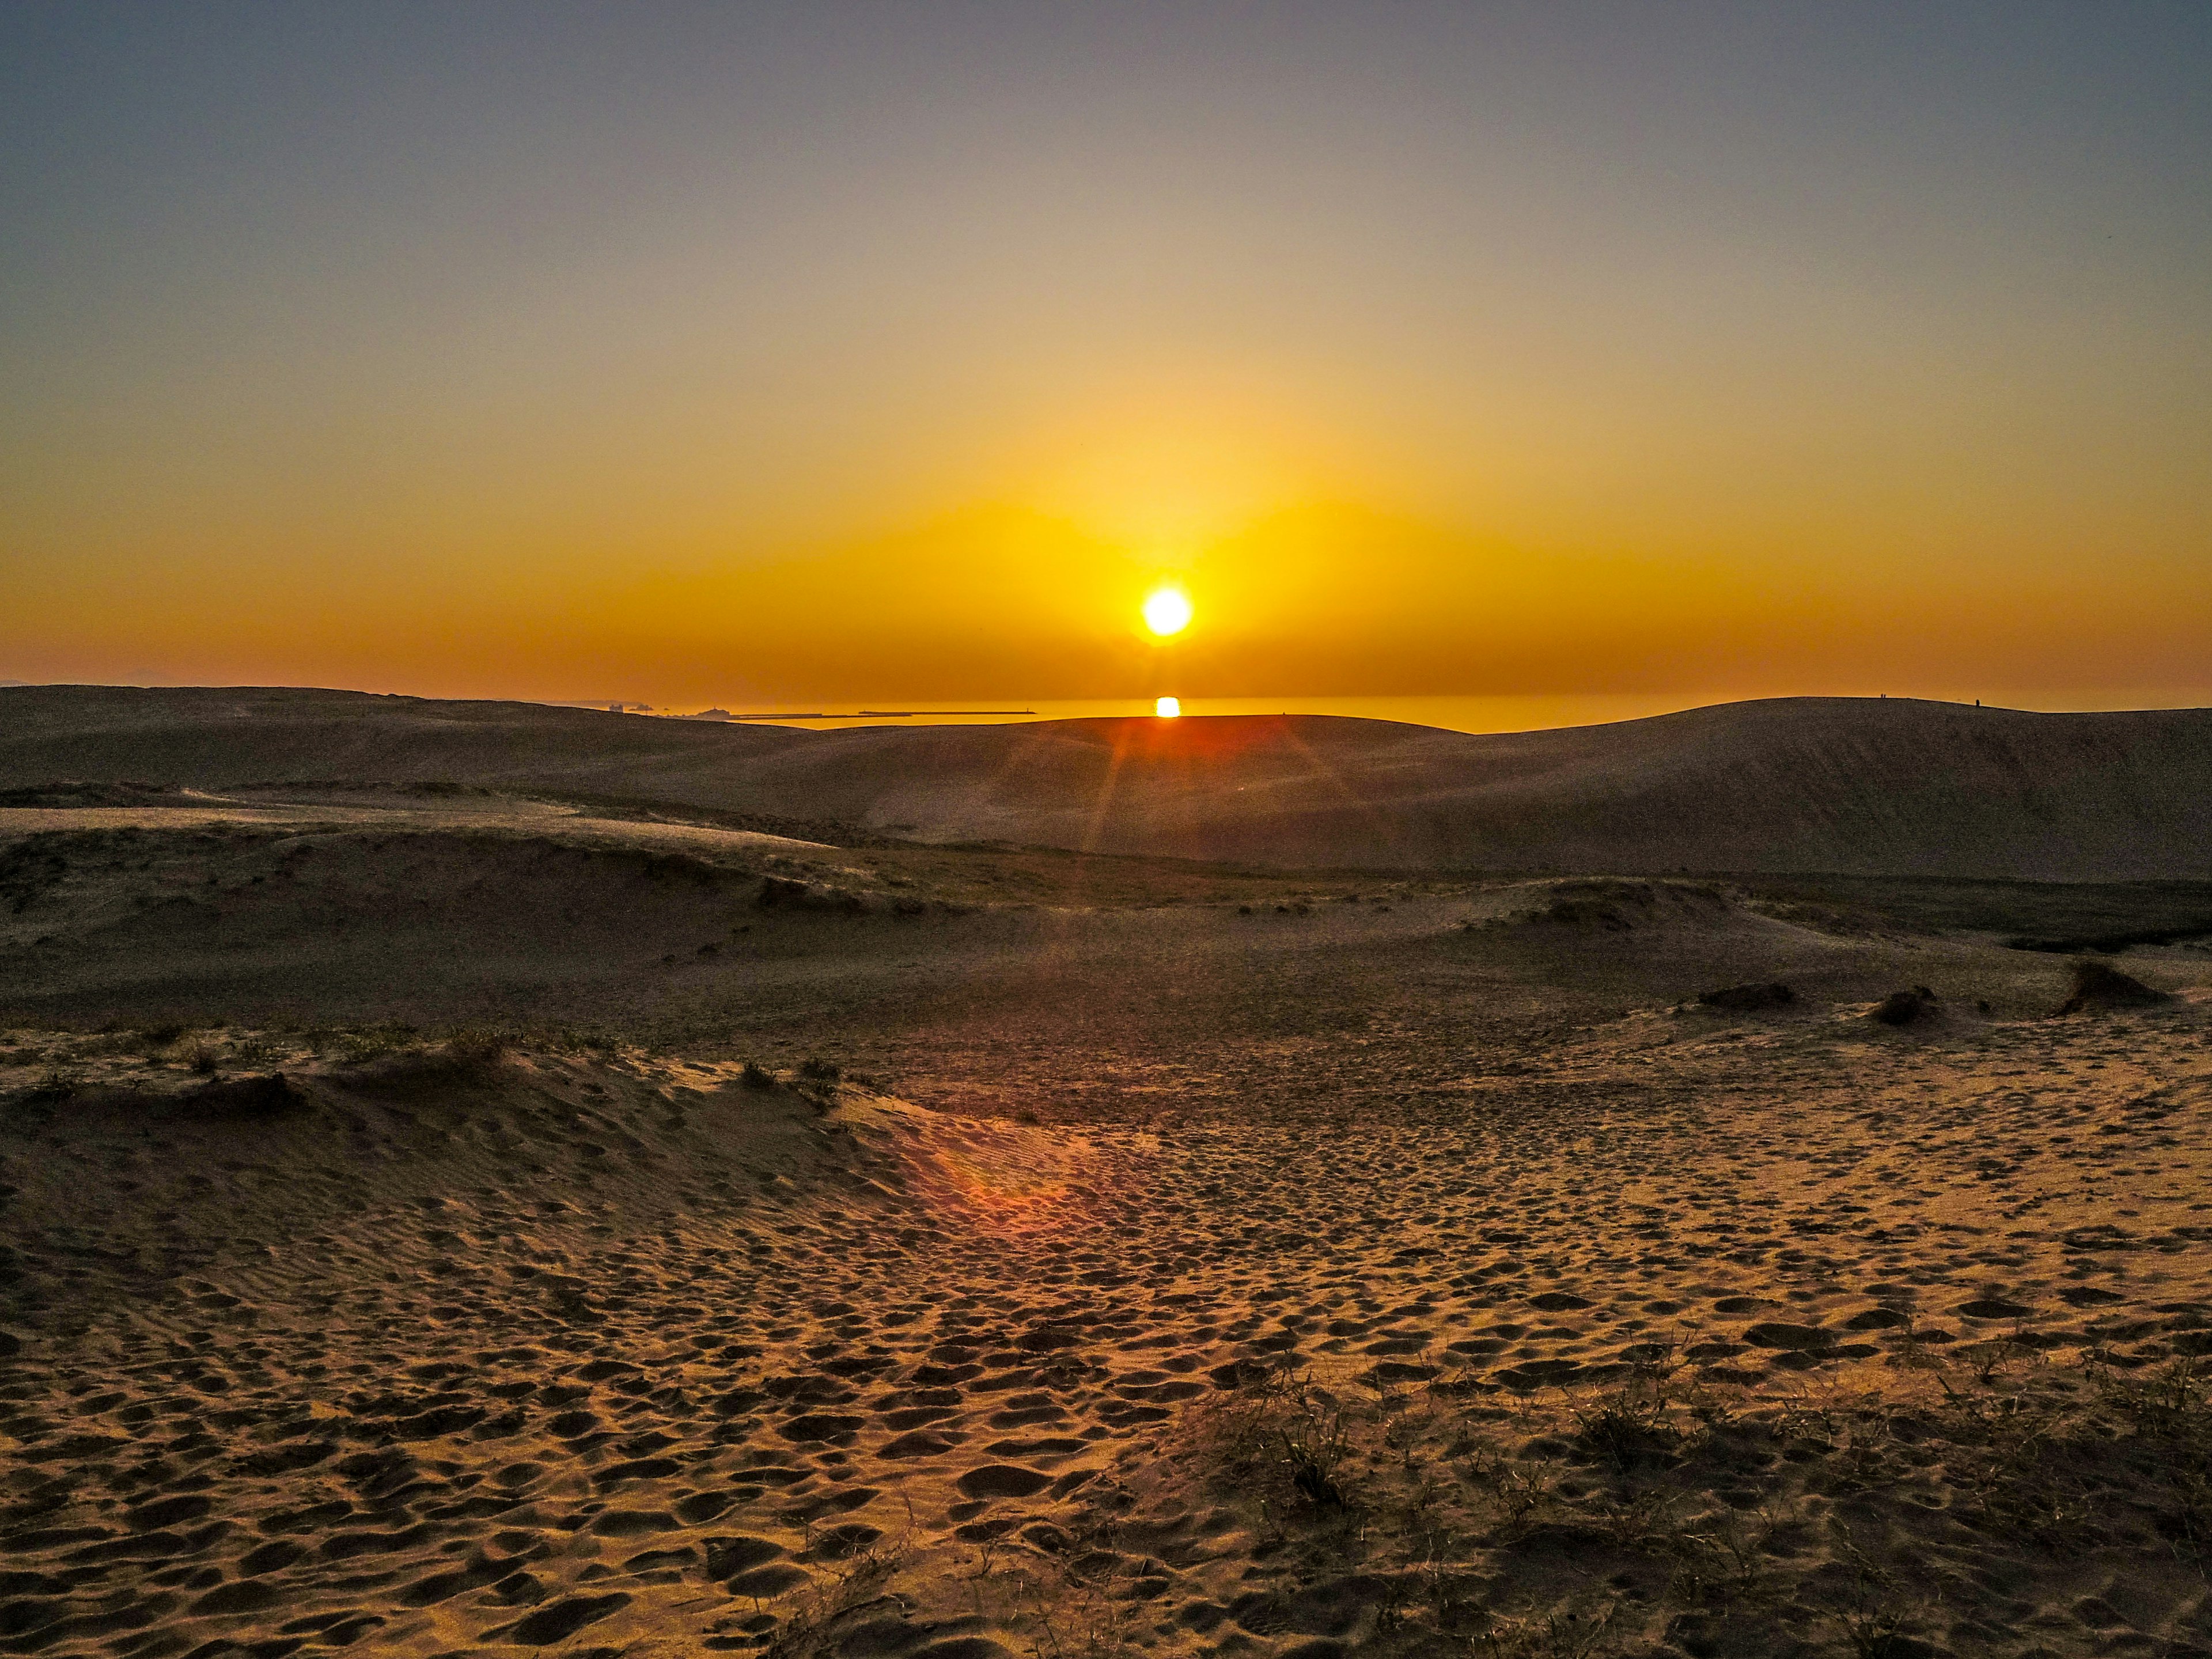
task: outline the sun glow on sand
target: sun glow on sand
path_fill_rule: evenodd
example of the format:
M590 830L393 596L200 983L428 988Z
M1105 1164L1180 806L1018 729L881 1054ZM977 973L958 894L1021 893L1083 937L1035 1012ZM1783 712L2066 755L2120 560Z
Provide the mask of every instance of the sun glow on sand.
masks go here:
M1156 717L1164 719L1178 718L1181 714L1179 698L1173 696L1162 696L1156 700Z
M1163 587L1151 593L1143 603L1142 611L1146 625L1155 635L1164 637L1177 634L1188 625L1193 615L1192 604L1185 594L1174 587Z

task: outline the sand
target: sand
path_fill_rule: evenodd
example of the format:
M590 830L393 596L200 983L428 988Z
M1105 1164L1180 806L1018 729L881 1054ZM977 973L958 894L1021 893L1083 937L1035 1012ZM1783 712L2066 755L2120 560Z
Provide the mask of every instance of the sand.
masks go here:
M0 839L130 829L167 836L187 830L258 826L298 834L367 831L393 835L491 833L504 836L525 835L555 843L596 848L644 848L694 853L708 858L728 854L834 851L829 843L709 824L603 818L566 805L520 799L448 806L351 800L264 804L252 799L209 796L187 805L110 808L0 807Z
M1048 854L658 842L610 817L569 845L532 810L463 828L313 818L57 829L10 842L0 1042L0 1651L132 1658L325 1651L930 1655L1469 1653L2183 1653L2211 1650L2212 1422L2198 1357L2212 1351L2212 962L2185 941L2115 959L2170 1000L2065 1016L2066 958L1921 921L1928 894L1577 878L1444 883L1091 862ZM1732 1013L1698 1005L1700 990L1783 981L1790 1003ZM1933 989L1926 1017L1895 1030L1866 1018L1888 991ZM856 901L759 907L766 877ZM2015 931L2095 897L2026 893Z
M731 825L854 844L829 823L942 843L980 841L1295 867L1339 866L1416 871L1831 872L2079 881L2212 878L2212 709L2049 714L1895 698L1790 698L1735 703L1589 728L1482 736L1382 721L1322 717L1206 717L802 731L489 702L442 702L307 690L0 687L0 791L69 779L149 782L224 791L319 780L425 783L714 808L784 820Z
M1998 1522L1972 1401L2027 1399L2088 1418L2099 1374L2125 1378L2212 1343L2203 1188L2212 1064L2195 1000L2160 1016L2002 1030L1963 1054L1829 1019L1784 1033L1721 1030L1655 1049L1637 1026L1583 1036L1543 1078L1499 1077L1460 1107L1085 1132L931 1114L850 1085L747 1089L722 1067L573 1055L317 1064L273 1053L306 1098L275 1115L191 1106L182 1081L12 1108L8 1220L18 1261L7 1407L10 1650L185 1652L211 1640L350 1642L420 1653L564 1639L648 1651L767 1646L815 1620L836 1650L985 1655L1098 1639L1188 1652L1508 1632L1571 1611L1635 1645L1713 1626L1714 1651L1779 1651L1849 1615L1862 1559L1902 1615L1965 1652L2123 1651L2120 1633L2201 1640L2210 1608L2195 1558L2164 1547L2150 1491L2108 1492L2061 1558ZM1303 1497L1255 1426L1306 1415L1345 1428L1332 1504ZM1625 1388L1666 1403L1654 1458L1625 1479L1575 1426ZM1717 1616L1684 1583L1685 1555L1750 1552Z

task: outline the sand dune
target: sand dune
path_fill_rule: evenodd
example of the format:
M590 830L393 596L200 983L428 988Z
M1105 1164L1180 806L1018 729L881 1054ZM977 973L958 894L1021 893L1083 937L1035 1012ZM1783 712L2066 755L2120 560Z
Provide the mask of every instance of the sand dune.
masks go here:
M2084 879L2201 877L2212 871L2212 711L2049 715L1897 700L1794 699L1729 705L1621 725L1490 737L1321 717L1059 721L1013 726L802 732L666 721L514 704L441 702L326 692L0 688L0 785L127 779L209 788L343 776L609 795L851 824L931 841L979 840L1279 865L1415 869L1823 872Z
M59 779L129 780L220 787L269 779L496 781L558 777L581 789L600 775L707 756L724 759L769 752L806 738L784 729L700 725L526 703L441 701L307 690L249 688L151 690L108 687L3 687L6 734L0 752L0 781L21 786Z
M758 816L659 823L639 808L337 780L222 799L129 789L52 790L0 811L0 1652L163 1659L307 1659L330 1650L863 1659L1337 1659L1342 1655L2037 1656L2211 1651L2212 1334L2212 894L2201 888L1797 877L1319 872L763 832ZM2041 945L2085 935L2125 953L2081 969ZM1350 726L1375 768L1415 733ZM793 811L836 805L777 785Z

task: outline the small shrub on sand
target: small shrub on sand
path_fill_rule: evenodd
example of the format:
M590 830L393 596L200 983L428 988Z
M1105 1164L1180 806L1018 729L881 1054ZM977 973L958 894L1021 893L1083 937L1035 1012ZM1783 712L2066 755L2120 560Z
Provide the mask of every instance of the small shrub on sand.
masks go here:
M884 1594L884 1588L904 1564L909 1548L904 1537L884 1540L851 1557L815 1581L804 1599L785 1613L781 1623L767 1634L763 1659L812 1659L812 1656L838 1651L838 1638L855 1619L872 1611L886 1611L903 1618L904 1607L897 1596ZM735 1614L712 1626L717 1632L734 1627L757 1639L753 1626L760 1603L753 1601L751 1620Z
M1935 1012L1936 994L1925 987L1918 987L1889 993L1868 1017L1875 1022L1893 1027L1900 1027L1919 1022Z
M753 1060L747 1060L743 1066L738 1078L742 1085L749 1089L763 1090L772 1089L777 1086L777 1079L773 1072Z
M842 1077L842 1069L836 1062L811 1055L802 1060L798 1069L801 1077L813 1081L835 1083Z
M345 1032L338 1040L341 1058L346 1064L359 1065L408 1050L418 1045L414 1028L402 1024Z
M1604 1395L1575 1413L1580 1441L1588 1451L1620 1473L1627 1473L1640 1465L1665 1460L1680 1442L1681 1434L1673 1423L1664 1395L1637 1390L1626 1390Z
M803 881L769 875L764 876L754 902L758 908L766 909L784 906L805 906L814 896L808 884Z
M308 1096L282 1073L214 1081L198 1086L184 1097L184 1106L198 1115L243 1118L266 1118L303 1109L311 1103Z
M2147 1373L2103 1371L2095 1382L2104 1409L2120 1422L2146 1455L2139 1466L2140 1492L2159 1515L2164 1534L2185 1541L2201 1559L2212 1553L2212 1369L2203 1358L2185 1355Z
M2058 1011L2063 1016L2099 1008L2147 1007L2160 1005L2171 1000L2166 994L2155 990L2130 975L2094 958L2081 958L2071 963L2072 994Z
M33 1099L64 1100L76 1094L84 1085L84 1077L81 1071L69 1066L57 1066L48 1068L33 1085L30 1093Z
M199 1075L212 1075L219 1069L224 1056L222 1046L207 1037L191 1037L180 1042L172 1052L172 1059Z
M397 1024L345 1034L341 1042L341 1059L349 1070L393 1086L411 1079L417 1082L458 1081L492 1071L516 1049L509 1034L491 1028L469 1027L456 1029L441 1041L426 1037L410 1026Z
M506 1034L487 1028L467 1028L453 1034L444 1044L444 1054L450 1060L463 1066L485 1067L496 1065L511 1052L512 1044Z
M1340 1511L1347 1506L1344 1466L1351 1449L1351 1425L1345 1412L1298 1373L1269 1367L1241 1376L1203 1412L1200 1431L1213 1474L1226 1483L1252 1492L1278 1516L1294 1509Z
M1346 1499L1336 1477L1348 1449L1349 1433L1340 1413L1309 1413L1277 1431L1282 1464L1293 1489L1317 1508L1342 1508Z

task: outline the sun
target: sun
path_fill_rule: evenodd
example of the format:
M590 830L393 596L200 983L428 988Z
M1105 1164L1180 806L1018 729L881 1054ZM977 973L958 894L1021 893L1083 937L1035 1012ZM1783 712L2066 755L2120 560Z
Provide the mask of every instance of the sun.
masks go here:
M1177 634L1188 625L1194 614L1191 603L1186 594L1173 587L1162 587L1151 593L1143 602L1142 611L1146 625L1155 635L1164 638Z

